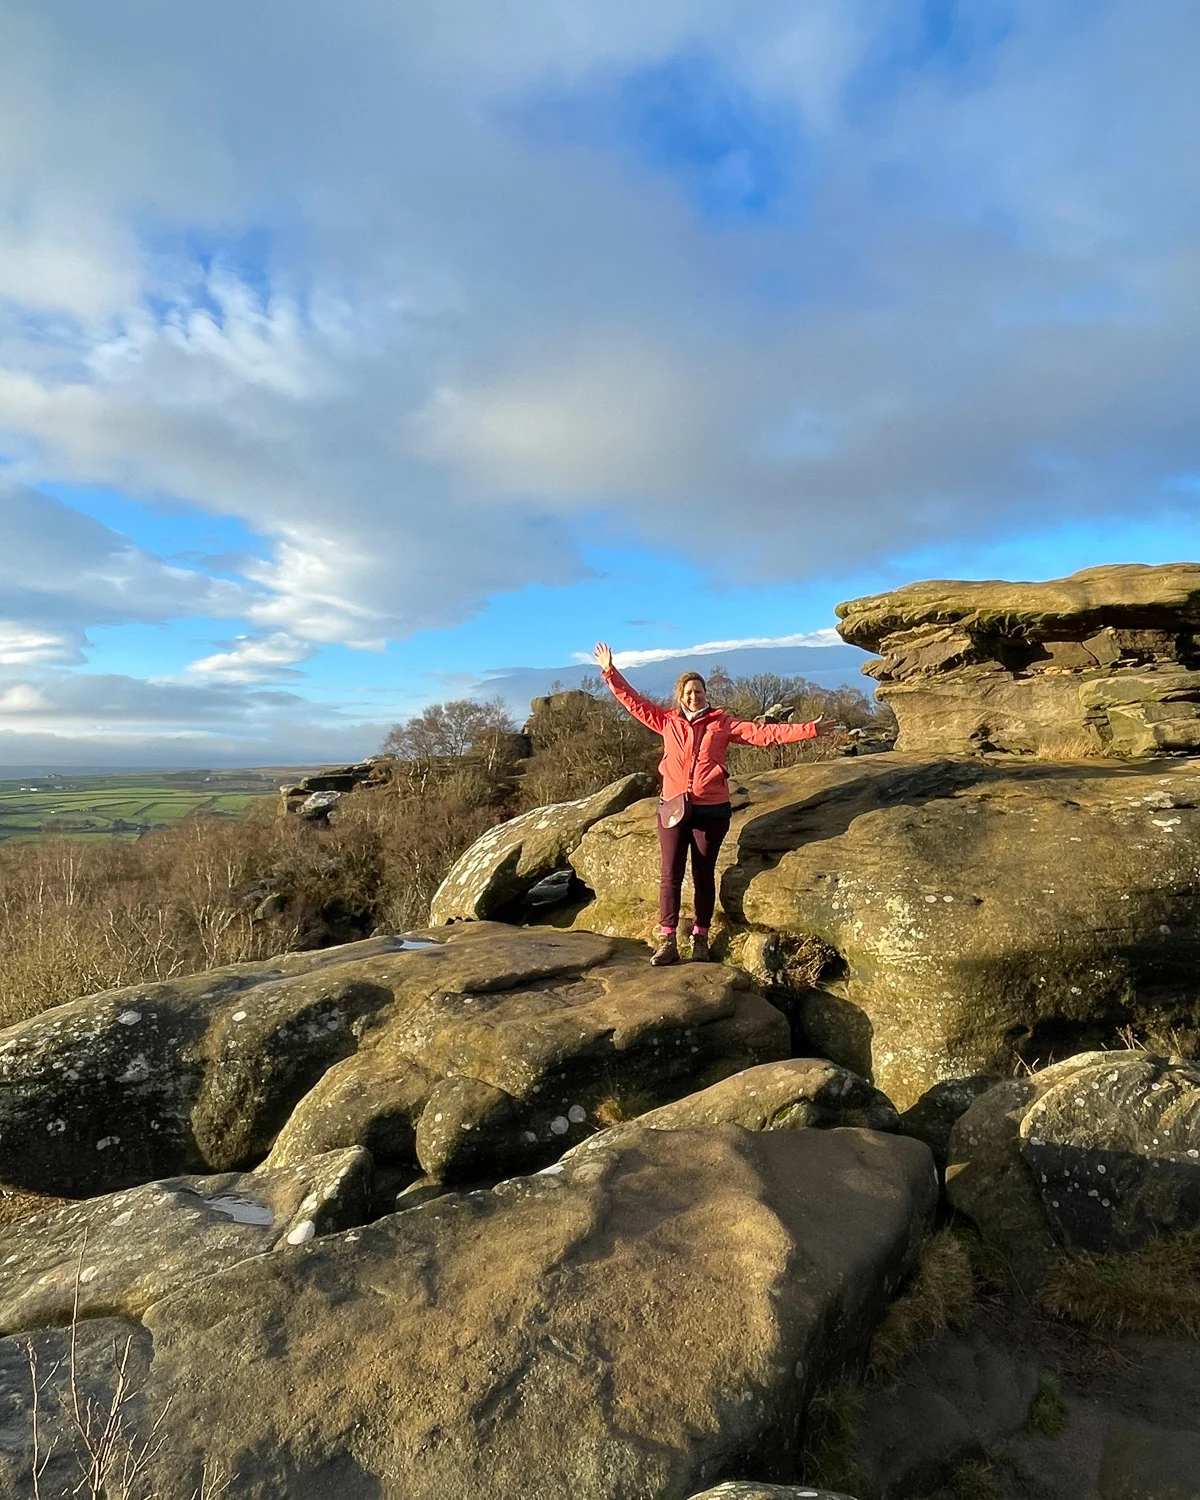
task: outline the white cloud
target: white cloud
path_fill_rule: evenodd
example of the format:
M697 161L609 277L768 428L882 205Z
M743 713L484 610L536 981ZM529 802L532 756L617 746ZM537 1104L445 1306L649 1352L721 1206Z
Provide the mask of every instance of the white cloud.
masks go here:
M119 674L85 674L51 670L36 677L0 682L0 767L55 765L298 765L359 758L379 748L386 725L359 721L335 707L316 708L296 694L223 682L201 683L150 681Z
M679 648L655 648L614 652L613 659L618 669L633 668L678 658L705 655L723 654L747 648L798 647L841 647L843 643L834 627L815 631L770 638L760 637L706 642ZM573 654L573 659L580 663L591 663L594 659L591 653L579 652Z
M292 669L296 663L309 659L315 654L312 647L296 640L284 632L277 632L265 637L239 637L230 649L192 662L188 670L193 673L227 682L244 683L275 680L282 675L298 676Z
M77 650L76 644L69 635L31 628L21 622L0 619L0 666L58 662L73 659Z
M1161 0L1152 26L1134 0L1087 8L1052 0L955 8L966 60L919 40L921 6L896 0L684 0L392 6L348 0L335 22L312 0L233 6L97 7L89 0L0 6L0 440L21 471L184 501L244 521L270 551L236 586L175 567L60 507L31 518L28 490L0 500L21 519L0 559L0 662L77 660L89 625L195 614L238 620L246 638L193 664L195 676L246 684L285 671L321 642L375 650L389 638L464 621L491 592L578 577L577 536L597 515L739 578L795 576L961 537L1152 508L1174 475L1200 470L1195 378L1200 350L1200 149L1190 128L1200 16L1185 0ZM709 68L705 116L629 121L619 110L681 58ZM779 178L768 214L715 223L702 188L754 182L756 151ZM536 123L548 98L588 129ZM714 147L727 115L741 136Z
M105 525L45 495L0 478L0 639L0 664L80 662L89 627L137 622L154 622L189 615L237 617L253 606L256 596L252 588L174 566L137 547Z
M33 684L23 682L17 683L0 693L0 715L17 714L22 715L38 713L48 710L50 706L44 694Z

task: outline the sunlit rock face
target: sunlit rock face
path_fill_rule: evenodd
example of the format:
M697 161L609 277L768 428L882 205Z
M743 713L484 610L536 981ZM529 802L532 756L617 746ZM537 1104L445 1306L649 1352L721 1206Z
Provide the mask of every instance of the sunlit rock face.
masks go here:
M1139 757L1200 747L1200 564L1149 566L1128 564L1094 568L1046 583L929 581L838 605L839 631L847 642L880 654L864 670L880 682L879 696L893 707L901 728L897 748L904 751L1038 754L1076 758L1112 755Z
M928 1150L917 1141L864 1129L749 1131L723 1124L702 1129L638 1131L538 1175L505 1180L492 1190L453 1194L345 1232L255 1255L160 1297L140 1315L85 1318L73 1346L68 1329L49 1329L35 1337L40 1371L70 1364L83 1398L108 1411L114 1395L113 1346L124 1350L139 1399L127 1410L132 1436L148 1447L147 1483L161 1500L192 1500L206 1478L235 1476L230 1492L260 1500L530 1500L679 1500L712 1484L750 1454L757 1472L788 1479L795 1467L801 1414L813 1387L861 1348L909 1270L936 1203L936 1180ZM0 1447L0 1494L31 1495L33 1413L25 1335L0 1340L0 1388L5 1394L5 1442ZM41 1493L59 1495L73 1470L70 1408L45 1390L37 1419L49 1458Z
M765 983L782 988L806 1049L868 1077L903 1110L942 1083L983 1073L1008 1076L1016 1066L1118 1041L1122 1028L1193 1031L1198 1021L1194 977L1200 946L1200 763L1184 760L1064 763L1006 757L928 757L892 753L792 767L748 779L722 852L720 871L720 944ZM589 829L571 860L597 898L577 918L580 927L627 936L645 935L657 895L657 846L652 809L639 804ZM798 987L787 971L789 946L815 941L830 955L825 971Z

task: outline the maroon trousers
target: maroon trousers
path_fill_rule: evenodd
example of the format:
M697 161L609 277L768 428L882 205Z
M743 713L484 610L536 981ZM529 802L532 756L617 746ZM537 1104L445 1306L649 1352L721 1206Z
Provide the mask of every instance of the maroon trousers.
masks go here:
M661 856L661 873L659 907L660 926L665 931L675 932L679 921L681 890L690 849L695 908L694 926L706 931L711 925L716 900L715 869L720 847L730 825L731 809L729 802L712 805L693 805L684 819L673 828L664 828L659 820L658 828Z

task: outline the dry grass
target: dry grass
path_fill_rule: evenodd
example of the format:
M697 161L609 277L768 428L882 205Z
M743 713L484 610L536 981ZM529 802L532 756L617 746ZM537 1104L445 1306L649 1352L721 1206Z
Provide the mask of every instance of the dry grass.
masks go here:
M148 1473L165 1444L170 1400L159 1410L145 1437L139 1437L134 1424L134 1412L143 1403L131 1374L132 1338L112 1343L111 1390L101 1398L88 1393L79 1371L78 1356L80 1274L87 1240L79 1249L68 1354L43 1373L33 1340L25 1344L30 1383L31 1463L32 1500L159 1500ZM200 1481L189 1500L218 1500L227 1493L234 1477L203 1462ZM53 1459L69 1472L51 1495L48 1473ZM54 1412L57 1420L47 1424L47 1407Z
M1027 758L1035 761L1070 762L1105 757L1106 751L1098 736L1079 735L1054 740L1041 745L1030 752Z
M959 1467L949 1484L949 1493L953 1500L997 1500L999 1491L994 1477L991 1463L986 1460L970 1460Z
M906 1290L889 1308L872 1342L867 1367L874 1376L894 1375L910 1353L949 1327L964 1333L969 1327L974 1313L976 1294L970 1258L958 1235L943 1229L926 1241L916 1272Z
M49 1212L65 1206L71 1200L32 1192L5 1184L0 1184L0 1228L37 1214Z
M1051 1272L1038 1293L1038 1305L1045 1313L1103 1333L1126 1331L1200 1337L1200 1230L1160 1239L1126 1254L1076 1256Z
M816 934L777 933L763 953L761 959L755 959L752 965L766 982L781 989L798 992L812 988L829 968L840 961L840 956L835 948ZM743 962L742 953L747 941L747 935L737 934L729 946L729 957L739 964Z
M63 841L0 846L0 1028L83 995L366 936L377 927L397 932L425 924L432 895L458 854L505 813L497 807L473 805L442 784L422 795L405 799L387 791L354 793L329 829L255 810L242 819L192 820L133 842L75 843ZM259 915L264 894L273 896L273 910Z

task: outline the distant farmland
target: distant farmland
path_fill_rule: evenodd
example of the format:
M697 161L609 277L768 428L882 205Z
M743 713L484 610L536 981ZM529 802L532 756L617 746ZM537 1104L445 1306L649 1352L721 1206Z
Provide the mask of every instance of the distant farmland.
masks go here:
M121 772L105 775L49 775L0 780L0 842L56 837L89 840L140 837L143 833L190 818L238 816L257 799L275 795L279 786L304 773L296 768L274 770Z

